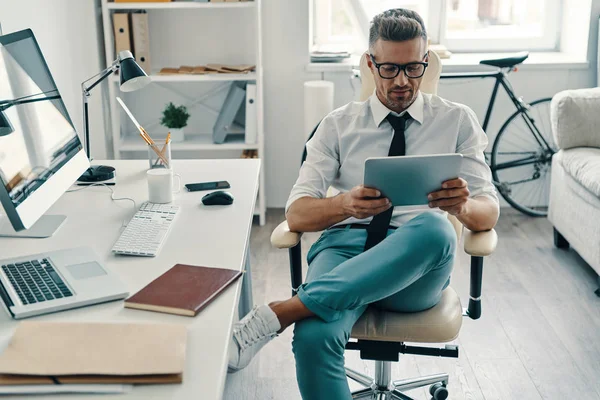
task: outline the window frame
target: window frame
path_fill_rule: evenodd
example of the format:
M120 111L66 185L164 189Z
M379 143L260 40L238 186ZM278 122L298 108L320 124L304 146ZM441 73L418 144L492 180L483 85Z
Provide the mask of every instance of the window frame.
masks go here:
M546 14L543 23L543 36L536 38L529 36L514 37L509 39L505 38L481 38L477 39L471 38L450 38L446 37L446 8L447 2L443 1L443 13L439 22L440 26L439 30L440 34L439 39L439 43L443 44L448 50L455 52L503 52L527 50L530 51L555 51L558 49L560 34L560 20L561 10L564 3L562 0L544 0L546 3ZM526 48L522 47L525 40L528 45Z

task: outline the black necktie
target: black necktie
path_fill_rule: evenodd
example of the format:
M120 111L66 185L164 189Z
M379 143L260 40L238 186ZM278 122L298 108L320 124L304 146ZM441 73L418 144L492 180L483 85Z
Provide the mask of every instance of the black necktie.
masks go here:
M373 247L385 239L388 231L393 211L393 207L390 207L389 209L375 216L374 216L367 229L368 234L364 250L366 251ZM394 134L389 151L388 156L402 156L406 155L405 133L404 134L407 121L412 117L406 112L403 116L397 117L389 114L386 118L392 126L394 130Z

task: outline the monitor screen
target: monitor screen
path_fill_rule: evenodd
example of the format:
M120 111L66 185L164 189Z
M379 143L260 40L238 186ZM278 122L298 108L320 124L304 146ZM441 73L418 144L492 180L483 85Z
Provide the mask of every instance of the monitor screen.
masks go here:
M30 30L0 37L0 183L6 190L15 208L28 197L82 149L81 143L45 61Z

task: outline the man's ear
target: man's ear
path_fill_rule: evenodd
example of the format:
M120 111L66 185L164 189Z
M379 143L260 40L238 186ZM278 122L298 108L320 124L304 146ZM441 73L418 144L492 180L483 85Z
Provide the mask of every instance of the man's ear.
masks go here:
M368 52L364 52L361 58L360 64L360 68L362 73L365 74L367 73L367 69L374 77L375 73L375 70L374 72L375 67Z
M424 62L429 62L429 50L427 50L424 60Z

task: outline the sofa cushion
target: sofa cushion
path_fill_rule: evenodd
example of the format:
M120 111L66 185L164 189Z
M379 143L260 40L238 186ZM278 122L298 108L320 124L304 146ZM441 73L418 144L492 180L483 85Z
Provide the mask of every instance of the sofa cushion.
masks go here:
M593 88L589 89L584 89L568 90L557 93L552 99L551 106L551 115L552 129L555 141L561 149L567 149L577 147L600 147L600 88Z
M560 151L555 156L569 175L580 184L597 197L600 197L600 149L596 148L583 147Z

